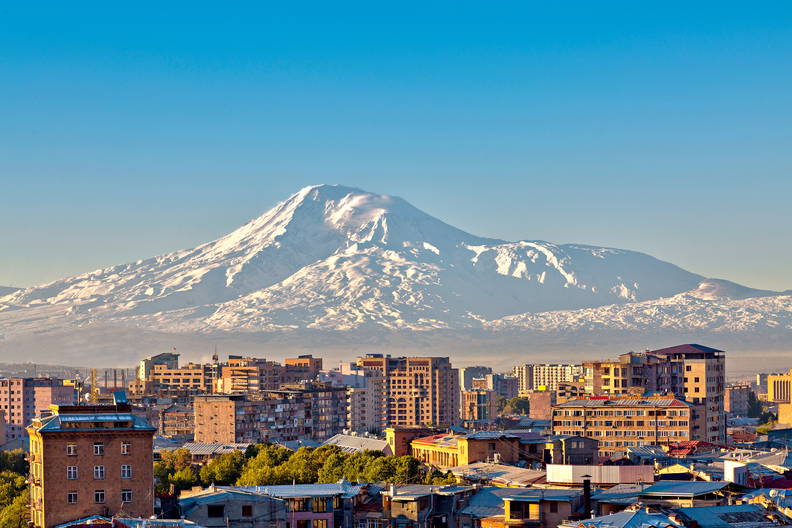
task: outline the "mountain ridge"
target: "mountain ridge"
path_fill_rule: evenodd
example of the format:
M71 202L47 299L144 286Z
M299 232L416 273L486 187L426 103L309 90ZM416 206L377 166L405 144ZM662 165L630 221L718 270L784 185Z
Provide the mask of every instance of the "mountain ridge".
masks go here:
M344 332L372 336L391 332L478 331L485 335L501 332L550 334L555 327L581 333L586 327L617 332L651 330L653 309L660 329L693 329L736 334L767 325L775 333L792 329L786 314L792 302L787 293L753 289L725 280L706 278L646 254L617 248L523 240L512 242L475 236L424 213L401 198L340 186L308 186L226 235L197 246L0 295L0 339L8 343L25 336L111 325L160 332L204 334L253 333L294 333L299 330Z

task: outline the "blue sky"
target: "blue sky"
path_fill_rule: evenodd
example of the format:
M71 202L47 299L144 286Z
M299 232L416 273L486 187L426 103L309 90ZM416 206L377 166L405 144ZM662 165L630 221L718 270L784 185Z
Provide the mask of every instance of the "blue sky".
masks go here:
M644 251L702 274L771 289L792 289L792 6L785 3L563 3L480 3L413 4L287 3L227 8L139 3L129 7L38 3L36 10L0 7L0 284L25 286L194 245L226 233L307 184L340 183L400 196L453 225L482 236L598 244Z

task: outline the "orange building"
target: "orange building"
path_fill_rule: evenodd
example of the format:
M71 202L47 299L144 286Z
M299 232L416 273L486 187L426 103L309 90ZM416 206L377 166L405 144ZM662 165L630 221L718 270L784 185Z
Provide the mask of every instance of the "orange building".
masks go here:
M52 405L52 416L37 418L27 430L30 437L30 484L32 525L38 528L49 528L65 522L93 515L118 515L147 518L153 514L153 462L152 445L155 429L142 419L133 415L129 403L119 402L113 405Z
M460 395L458 370L452 367L448 357L407 357L393 358L379 354L372 354L357 359L356 364L366 373L368 387L371 391L371 400L379 427L422 425L433 426L449 426L457 423L459 419L459 399Z
M440 434L416 439L411 442L412 456L426 464L440 468L446 468L486 461L493 462L515 463L519 461L520 455L520 438L514 435L498 432L477 432L464 435L456 435Z

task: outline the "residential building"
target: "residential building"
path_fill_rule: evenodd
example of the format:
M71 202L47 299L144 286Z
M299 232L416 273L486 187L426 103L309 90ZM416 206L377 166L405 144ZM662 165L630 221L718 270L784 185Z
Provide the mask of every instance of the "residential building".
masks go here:
M282 383L297 383L314 380L318 375L322 369L323 362L322 358L316 358L310 355L301 355L296 358L286 358L284 362L284 369L282 375L283 380Z
M179 501L179 508L182 518L186 519L206 528L227 528L231 526L243 526L249 528L286 528L288 522L286 502L280 499L240 489L211 487L194 494L185 494Z
M470 367L459 368L459 383L461 391L470 390L473 388L473 379L478 378L482 378L488 374L492 373L491 367L481 366L474 366Z
M518 383L519 381L517 377L500 374L495 374L489 373L480 378L475 378L471 380L472 390L488 390L492 391L499 397L507 400L518 396Z
M11 378L7 379L0 379L0 406L5 419L7 440L12 440L26 436L25 429L39 413L49 410L50 405L66 405L75 403L76 394L75 385L60 379L50 378Z
M349 430L359 432L373 432L379 430L380 424L378 409L381 405L379 398L375 398L375 394L372 388L366 387L350 387L346 389L347 397L346 426Z
M523 396L528 398L529 402L529 417L533 419L546 420L552 420L552 407L556 402L556 393L552 391L531 391L523 394Z
M532 366L532 373L533 383L532 390L547 390L556 391L560 383L566 383L576 381L583 376L583 367L579 365L567 364L536 364Z
M587 362L583 363L585 383L584 388L587 394L599 396L606 395L616 396L629 394L638 396L646 392L671 393L684 398L683 371L683 364L667 354L639 353L631 352L621 355L615 360Z
M200 395L194 397L195 441L205 443L218 443L229 442L248 443L313 439L319 441L329 438L343 430L346 416L346 392L344 388L317 383L283 385L284 390L270 390L247 394L217 395Z
M478 432L463 435L445 434L440 434L414 439L411 443L411 455L424 463L439 468L448 468L478 462L493 462L516 463L520 458L520 438L515 435L498 432Z
M355 502L363 490L363 486L351 484L347 482L325 484L305 484L217 488L220 489L230 489L250 492L284 501L286 508L287 523L288 528L353 528L354 508Z
M478 390L466 390L461 392L461 419L464 421L479 421L492 420L498 416L498 401L499 397L494 391L480 389Z
M519 489L487 486L482 488L475 493L461 510L459 518L461 526L477 526L483 528L504 528L508 527L527 528L556 528L564 521L581 512L584 504L582 491L573 489Z
M394 456L403 456L412 454L411 443L414 439L440 433L440 429L421 426L401 426L399 427L393 427L385 429L386 440Z
M356 362L368 375L368 385L372 390L371 397L380 404L375 407L379 427L419 425L446 426L454 425L459 420L459 379L457 369L453 368L448 357L407 357L393 358L379 354L371 354L364 357L358 358Z
M771 374L766 376L767 394L767 401L775 403L788 403L792 402L792 370L791 368L787 374Z
M419 528L458 528L471 525L459 523L459 516L461 508L475 491L472 486L447 485L431 485L411 484L391 487L381 493L383 504L382 519L374 519L381 523L365 525L368 527Z
M125 399L111 405L52 405L50 416L36 418L28 428L30 439L30 483L32 525L38 528L49 528L65 522L93 515L112 515L122 512L127 516L147 518L152 515L154 506L152 444L155 428L133 414Z
M245 393L266 390L278 389L283 381L283 367L278 363L257 358L233 356L229 356L227 363L220 366L220 375L217 380L215 388L217 393Z
M747 384L726 386L724 394L724 411L735 416L747 416L749 411L750 394L753 392L751 386Z
M588 465L594 464L598 458L599 441L595 439L587 437L575 435L569 436L559 435L549 437L545 442L544 457L544 463L549 464Z
M557 435L577 435L595 439L600 442L600 454L606 456L625 453L628 447L648 445L665 445L674 442L690 440L692 435L691 409L687 403L672 397L619 398L591 397L559 403L553 407L553 433Z
M175 353L162 353L157 355L148 357L140 361L137 372L137 376L138 380L150 380L154 365L162 365L169 369L174 370L178 368L178 360L180 355Z
M724 408L725 376L725 351L696 344L685 344L653 351L649 354L668 356L672 361L681 363L683 370L684 395L676 394L692 405L693 417L692 439L705 441L718 444L726 444L726 418Z
M516 365L512 371L512 375L518 379L518 393L521 393L533 390L534 385L533 380L533 364L524 364L522 365Z
M194 435L194 410L192 406L173 404L159 411L158 428L160 436L185 440L186 439L192 439Z

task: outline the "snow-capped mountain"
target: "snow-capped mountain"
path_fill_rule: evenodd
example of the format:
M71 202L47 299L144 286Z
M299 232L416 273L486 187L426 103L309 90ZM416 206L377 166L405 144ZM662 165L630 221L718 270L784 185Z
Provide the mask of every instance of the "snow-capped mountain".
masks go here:
M32 288L0 294L0 342L35 334L72 331L102 326L144 329L155 332L205 334L286 333L304 330L375 334L456 330L492 332L552 332L590 328L619 330L651 327L723 329L735 333L767 324L790 331L790 297L703 277L642 253L610 248L526 240L514 242L483 238L461 231L421 211L400 198L339 186L321 185L306 188L224 237L191 249L95 271Z

